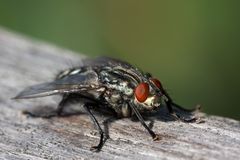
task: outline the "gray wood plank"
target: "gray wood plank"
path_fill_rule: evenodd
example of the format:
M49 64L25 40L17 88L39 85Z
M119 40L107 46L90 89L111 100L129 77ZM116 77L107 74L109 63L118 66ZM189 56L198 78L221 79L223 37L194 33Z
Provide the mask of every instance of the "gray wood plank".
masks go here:
M55 117L50 119L38 118L32 118L22 114L22 110L38 108L45 109L45 106L56 107L59 97L55 96L37 99L27 100L11 100L18 92L27 86L48 81L54 78L57 72L68 67L81 63L84 56L77 54L65 49L60 48L13 33L0 28L0 86L1 90L0 99L0 159L33 159L37 160L44 159L144 159L156 159L177 160L181 159L208 160L236 160L240 159L240 122L232 119L222 117L207 115L204 117L205 123L200 124L192 123L188 124L170 120L165 109L161 109L159 115L151 117L154 121L153 130L163 136L160 141L154 142L138 121L134 122L129 119L123 119L112 122L109 126L109 133L110 137L105 144L101 152L97 153L90 151L89 148L98 142L98 135L91 122L88 116L84 114L67 117ZM105 118L99 115L98 118L103 122Z

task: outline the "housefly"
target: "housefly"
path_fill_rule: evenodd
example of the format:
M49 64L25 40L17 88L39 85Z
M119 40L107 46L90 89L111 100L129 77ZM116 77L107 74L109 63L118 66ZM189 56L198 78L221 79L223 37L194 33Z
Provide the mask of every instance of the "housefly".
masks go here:
M174 118L186 122L193 122L197 120L197 118L186 119L180 116L174 111L173 106L183 109L173 101L164 88L159 80L151 76L151 74L142 72L142 71L126 62L106 57L100 57L93 59L86 59L84 63L81 66L72 68L59 73L54 81L36 85L28 87L17 95L14 99L24 99L41 97L59 94L63 96L62 100L60 102L56 111L57 115L61 115L65 106L67 106L68 102L77 99L81 99L82 106L89 115L99 131L100 137L99 143L91 148L98 151L102 148L104 141L104 137L105 135L98 121L95 117L92 111L95 108L102 108L113 111L119 118L136 116L139 120L144 128L148 131L154 141L160 138L154 131L147 126L141 114L158 109L165 102L168 111Z

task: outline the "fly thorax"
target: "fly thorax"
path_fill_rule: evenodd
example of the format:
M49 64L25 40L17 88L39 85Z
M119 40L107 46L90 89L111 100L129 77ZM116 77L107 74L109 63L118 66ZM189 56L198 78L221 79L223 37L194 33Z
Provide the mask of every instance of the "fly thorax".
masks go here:
M132 89L129 83L130 83L130 82L126 80L122 77L117 76L117 75L105 70L103 71L101 71L100 74L101 79L102 83L104 83L106 88L108 88L110 90L114 90L118 92L120 94L126 95L129 96L133 95L133 87Z

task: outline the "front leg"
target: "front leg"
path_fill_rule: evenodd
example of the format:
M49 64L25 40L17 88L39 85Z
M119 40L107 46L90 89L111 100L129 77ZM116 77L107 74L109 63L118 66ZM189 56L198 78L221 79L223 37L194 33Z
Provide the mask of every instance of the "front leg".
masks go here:
M132 109L139 120L144 127L149 133L154 141L160 140L160 136L159 135L154 133L146 124L143 118L134 104L130 102L129 104L131 108Z
M167 99L169 100L165 100L165 102L167 106L167 108L170 114L177 120L188 123L195 122L200 119L196 117L195 117L188 119L187 119L183 117L182 117L176 113L173 109L172 105L184 111L189 113L194 111L197 109L193 110L188 110L183 108L176 104L171 101L171 99Z
M190 113L197 111L201 110L200 109L200 107L196 107L195 109L188 110L190 109L186 109L175 103L174 103L172 99L166 91L165 89L164 91L163 87L161 90L163 94L167 97L167 100L165 100L166 105L169 112L175 119L180 121L188 123L193 122L199 121L200 119L196 117L191 118L189 119L185 119L185 118L180 116L174 111L172 106L173 106L185 112Z

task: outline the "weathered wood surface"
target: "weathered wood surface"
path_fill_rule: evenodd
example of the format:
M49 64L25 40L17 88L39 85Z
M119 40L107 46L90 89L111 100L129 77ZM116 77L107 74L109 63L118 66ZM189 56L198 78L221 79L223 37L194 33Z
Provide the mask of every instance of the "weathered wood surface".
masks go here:
M27 117L26 115L22 114L22 110L35 108L41 106L56 106L57 102L57 97L52 97L30 100L20 100L16 101L9 99L26 86L42 82L48 81L53 78L58 71L67 67L71 64L81 63L82 57L67 50L61 49L14 34L8 32L0 28L0 87L1 91L0 96L0 159L106 159L189 159L200 160L204 159L209 160L213 159L220 160L240 160L240 122L232 119L215 116L205 116L205 123L198 124L194 123L188 124L169 119L165 110L163 108L159 116L153 116L154 121L153 130L162 135L161 141L154 142L138 121L134 122L129 119L123 119L112 122L109 126L109 133L110 137L105 144L101 152L96 153L89 150L90 146L96 144L99 140L98 135L91 122L88 116L84 114L67 117L56 117L49 119ZM103 120L103 117L97 117Z

